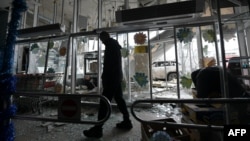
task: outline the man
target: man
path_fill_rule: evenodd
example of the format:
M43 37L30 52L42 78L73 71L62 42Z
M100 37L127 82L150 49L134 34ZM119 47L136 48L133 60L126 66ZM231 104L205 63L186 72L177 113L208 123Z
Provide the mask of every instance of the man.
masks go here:
M192 81L193 81L197 91L197 98L218 98L223 96L222 93L222 88L220 76L221 74L220 72L222 71L219 66L211 66L213 67L208 67L194 71L191 73ZM233 98L234 97L241 97L245 91L245 90L240 81L228 71L227 72L228 83L229 93L229 97Z
M208 67L194 71L191 75L197 91L197 98L223 98L223 94L222 89L223 84L221 78L221 73L222 69L218 66L214 66L212 67ZM228 98L240 98L249 97L249 93L245 90L244 85L244 83L242 82L228 70L227 69L226 74L228 82ZM231 124L234 123L238 122L241 124L248 124L250 115L248 113L248 108L247 110L248 105L247 103L243 103L237 104L231 103L233 104L228 104L230 105L229 114Z
M121 57L121 53L120 51L121 47L117 41L111 38L109 34L105 31L104 31L100 33L100 39L105 46L104 58L103 67L102 79L103 89L102 95L104 96L111 102L113 98L114 98L117 104L118 108L123 115L123 121L119 123L116 124L116 127L121 129L125 129L129 130L133 127L131 121L129 117L129 113L124 99L123 98L122 88L121 84L122 80L122 70ZM97 125L93 127L88 130L83 131L84 135L87 137L94 137L99 138L103 136L102 130L103 124L99 125ZM104 119L104 118L107 113L107 109L103 101L100 101L99 109L98 114L98 120L100 120Z

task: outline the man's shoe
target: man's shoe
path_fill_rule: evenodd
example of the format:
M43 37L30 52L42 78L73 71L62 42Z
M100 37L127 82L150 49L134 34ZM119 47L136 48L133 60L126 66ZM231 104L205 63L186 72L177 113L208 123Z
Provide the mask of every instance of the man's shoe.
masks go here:
M116 127L120 129L124 129L129 130L133 128L133 126L130 120L125 120L121 122L116 124Z
M101 138L103 135L102 128L94 126L95 127L93 127L88 130L84 130L83 133L86 137L95 138Z

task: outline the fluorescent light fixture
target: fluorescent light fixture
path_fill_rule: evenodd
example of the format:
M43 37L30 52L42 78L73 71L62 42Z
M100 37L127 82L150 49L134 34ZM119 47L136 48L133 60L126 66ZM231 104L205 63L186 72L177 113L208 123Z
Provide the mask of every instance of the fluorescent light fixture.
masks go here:
M153 23L164 24L168 23L168 20L181 20L185 18L191 18L189 19L195 18L194 15L197 14L204 12L205 2L204 0L193 0L191 1L186 1L173 3L169 3L160 5L156 5L147 7L140 8L142 7L132 9L128 9L117 11L116 12L116 22L118 23L122 23L123 25L134 24L140 24Z
M18 35L16 35L20 38L27 38L43 36L53 35L63 33L65 32L65 26L60 25L62 24L57 23L56 24L52 24L41 26L40 26L29 28L22 29L18 30Z

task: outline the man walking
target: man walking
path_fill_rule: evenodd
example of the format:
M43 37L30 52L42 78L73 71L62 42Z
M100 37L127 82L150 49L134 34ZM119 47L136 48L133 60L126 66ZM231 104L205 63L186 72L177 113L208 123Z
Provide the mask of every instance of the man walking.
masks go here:
M121 57L121 53L120 51L121 47L118 42L114 39L110 37L109 33L105 32L107 31L102 31L100 34L100 39L105 46L104 58L102 78L103 90L102 95L104 96L111 102L114 97L115 100L118 108L123 115L123 121L119 123L116 124L116 127L121 129L125 129L129 130L133 127L131 121L129 117L129 114L126 103L123 97L122 86L121 87L122 77L122 68ZM98 138L102 137L103 133L102 130L103 124L99 125L97 125L93 127L88 130L84 130L83 133L86 137L94 137ZM98 114L98 120L103 120L107 113L107 108L102 100L100 100L100 102Z

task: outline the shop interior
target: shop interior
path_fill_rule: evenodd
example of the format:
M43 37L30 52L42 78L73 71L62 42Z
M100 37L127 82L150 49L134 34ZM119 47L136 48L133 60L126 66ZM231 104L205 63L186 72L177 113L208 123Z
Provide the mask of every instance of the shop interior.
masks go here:
M101 94L102 90L101 80L103 56L105 48L99 39L99 33L104 30L109 32L112 38L116 39L121 46L123 74L122 84L124 97L129 107L139 100L149 100L138 107L148 108L151 115L149 120L168 119L180 120L175 122L209 125L223 125L227 123L240 123L240 118L227 113L234 113L228 107L217 104L191 104L168 102L166 100L176 100L206 98L232 98L230 79L227 74L229 70L245 91L232 97L247 97L250 88L249 73L250 60L249 55L250 32L249 19L249 0L223 0L219 2L215 0L86 0L82 1L76 0L56 0L49 3L45 0L27 0L28 9L24 14L19 29L18 39L16 42L14 60L14 73L17 78L16 90L18 94L30 92L30 96L22 96L14 97L14 101L21 107L19 113L21 118L27 111L23 107L31 106L31 114L24 115L32 118L42 115L47 118L46 109L51 106L50 114L57 113L56 106L59 98L42 94L73 95L82 95ZM201 96L198 88L192 77L193 72L199 69L205 69L210 67L215 67L219 68L217 79L221 89L220 94ZM100 102L98 98L81 97L81 104L96 105ZM200 140L205 138L204 132L199 132L200 139L196 138L196 129L193 133L188 133L189 140ZM143 141L149 140L152 136L148 136L147 127L142 124L141 129ZM197 117L199 110L209 111L207 116L211 119ZM213 79L206 78L205 83L212 87ZM209 117L210 112L218 112L215 118ZM151 14L148 10L166 13L164 14ZM213 132L213 137L222 136ZM115 102L111 100L111 105L115 107ZM183 134L179 139L186 140ZM151 126L156 132L158 127ZM150 100L161 100L155 103ZM140 42L135 40L139 38L143 40ZM36 97L32 97L32 93L36 93ZM177 116L184 117L181 121ZM226 116L219 115L225 112ZM193 118L191 111L195 113ZM246 104L244 108L250 107ZM82 117L84 121L86 117Z

